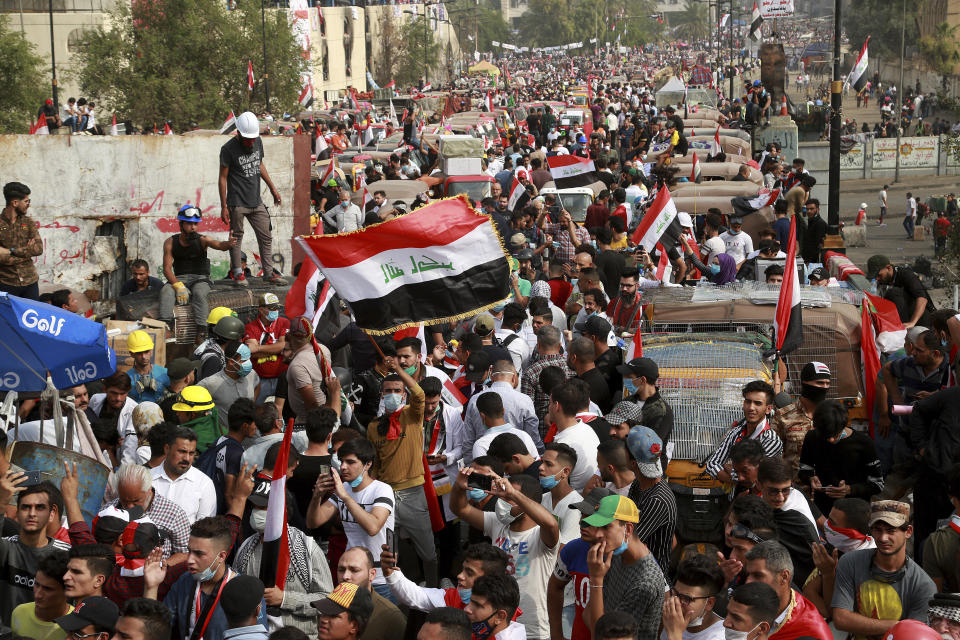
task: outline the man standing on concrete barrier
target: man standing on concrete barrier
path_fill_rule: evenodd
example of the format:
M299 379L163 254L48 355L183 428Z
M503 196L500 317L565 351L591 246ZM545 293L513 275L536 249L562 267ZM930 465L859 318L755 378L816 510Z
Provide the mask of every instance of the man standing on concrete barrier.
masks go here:
M43 254L43 244L38 232L37 225L33 219L26 215L30 205L30 189L24 184L17 182L8 182L3 189L5 206L0 214L0 290L17 296L35 300L39 297L38 283L39 277L32 258Z
M246 111L237 118L237 135L220 148L220 169L218 185L221 204L221 219L229 227L237 242L230 252L231 276L238 285L248 285L241 266L241 247L244 231L244 218L249 219L257 239L263 270L263 281L272 284L284 284L285 280L273 270L271 259L272 253L271 225L269 215L260 195L260 178L267 184L276 206L281 205L281 196L272 181L263 162L263 145L259 135L259 121L252 112Z

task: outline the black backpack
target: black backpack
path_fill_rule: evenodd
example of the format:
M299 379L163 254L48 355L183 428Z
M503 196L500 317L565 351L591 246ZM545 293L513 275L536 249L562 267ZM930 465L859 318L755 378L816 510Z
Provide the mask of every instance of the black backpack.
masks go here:
M224 449L229 442L229 438L225 437L222 442L213 447L209 447L198 457L193 466L203 472L215 483L224 481L222 477L218 479L217 474L219 470L216 465L219 452Z

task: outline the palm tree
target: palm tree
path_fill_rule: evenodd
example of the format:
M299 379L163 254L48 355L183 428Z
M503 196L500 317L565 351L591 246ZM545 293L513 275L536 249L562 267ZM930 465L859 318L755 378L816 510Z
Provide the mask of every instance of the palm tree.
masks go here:
M701 40L706 40L710 38L710 28L709 9L707 3L696 0L686 0L685 10L673 20L677 25L676 36L689 42Z

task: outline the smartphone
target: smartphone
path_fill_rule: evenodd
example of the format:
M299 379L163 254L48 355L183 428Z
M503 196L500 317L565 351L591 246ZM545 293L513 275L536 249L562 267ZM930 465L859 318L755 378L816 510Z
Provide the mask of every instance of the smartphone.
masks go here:
M328 465L320 465L320 471L319 475L324 476L329 476L331 472L331 467Z
M492 483L493 477L488 475L483 474L473 473L468 477L468 488L474 488L486 491L490 491L492 487Z
M42 471L24 471L25 482L21 483L20 486L28 487L37 485L44 481L51 480L54 478L54 474Z

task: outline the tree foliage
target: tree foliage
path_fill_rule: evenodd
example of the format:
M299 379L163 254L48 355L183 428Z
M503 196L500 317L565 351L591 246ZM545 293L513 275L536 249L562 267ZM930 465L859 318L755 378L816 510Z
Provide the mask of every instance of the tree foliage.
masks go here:
M425 69L434 69L439 62L441 47L437 42L428 21L421 16L417 17L403 25L400 30L400 37L401 47L397 54L396 81L401 86L415 85L423 77Z
M9 28L8 19L0 14L0 58L3 62L0 66L0 86L4 87L0 94L0 133L26 133L31 119L49 93L50 89L45 68L45 61L35 54L33 45L26 40L20 32Z
M261 4L252 0L238 0L230 11L222 0L159 0L155 2L116 3L103 27L88 31L80 41L76 71L82 90L105 107L101 112L117 111L119 117L143 125L171 121L176 129L184 130L193 122L206 127L218 125L229 111L253 110L258 112L265 109L264 74L269 73L270 110L276 113L295 110L301 85L300 74L308 66L292 33L287 11L267 10L265 29L261 26ZM247 89L247 61L253 64L256 83L252 96ZM265 65L262 36L265 32L267 53Z
M957 45L957 26L951 27L947 22L942 22L937 25L934 33L921 37L917 43L921 54L926 62L934 72L944 77L944 83L947 76L952 74L955 68L960 61L960 52Z
M849 8L845 9L843 25L849 39L851 49L858 51L867 37L871 36L869 48L870 58L900 59L901 25L905 25L905 42L908 47L918 40L918 32L916 22L917 12L922 3L906 2L906 21L903 20L904 5L900 2L891 2L887 0L851 0Z
M512 43L513 39L509 25L502 16L499 3L492 0L482 0L478 2L468 2L463 6L450 10L448 14L462 50L472 55L475 45L478 51L492 51L496 49L491 42Z
M590 47L589 41L596 37L600 43L608 42L615 43L619 35L621 46L640 46L657 39L662 27L653 17L657 12L655 3L650 0L608 0L602 3L594 0L530 0L529 9L519 20L519 39L526 44L544 47L561 45L573 42L583 42L586 49Z
M683 12L678 13L675 17L671 16L671 22L677 24L676 37L689 41L706 40L710 38L711 30L708 4L694 0L687 0Z

